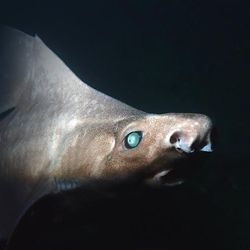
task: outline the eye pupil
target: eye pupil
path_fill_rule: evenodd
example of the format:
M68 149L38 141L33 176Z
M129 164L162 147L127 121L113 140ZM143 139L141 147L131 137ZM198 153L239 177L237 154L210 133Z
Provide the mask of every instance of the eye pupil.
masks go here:
M134 133L132 134L128 137L128 142L131 146L136 145L137 145L139 141L139 137L138 134Z
M137 147L140 142L142 138L142 132L140 131L134 131L136 132L132 132L127 135L125 139L125 146L129 149Z

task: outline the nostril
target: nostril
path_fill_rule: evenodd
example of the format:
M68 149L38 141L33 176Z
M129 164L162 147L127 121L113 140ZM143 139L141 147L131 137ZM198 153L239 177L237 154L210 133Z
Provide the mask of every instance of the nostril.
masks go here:
M194 151L190 146L188 142L188 136L187 136L183 133L179 131L175 131L171 136L169 140L172 145L173 143L173 145L177 151L181 152L190 153L194 152Z
M175 134L174 132L170 138L170 143L173 144L174 144L178 141L180 141L180 133L179 132L175 132Z

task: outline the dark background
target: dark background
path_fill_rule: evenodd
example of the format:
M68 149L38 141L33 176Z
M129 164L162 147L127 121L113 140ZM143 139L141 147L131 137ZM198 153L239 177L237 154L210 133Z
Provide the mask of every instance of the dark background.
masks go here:
M104 187L102 193L91 188L55 197L47 197L34 206L20 225L10 244L11 249L143 249L250 249L250 216L249 125L249 118L250 16L250 2L237 0L197 1L182 0L164 1L157 0L151 1L83 1L77 3L72 1L47 3L42 1L2 3L0 9L0 22L28 33L37 35L85 82L99 90L139 109L152 113L185 112L205 113L210 116L217 127L218 137L215 152L201 169L185 184L175 188L153 189L136 187L132 184L126 187L113 187L117 194L113 195L114 190Z

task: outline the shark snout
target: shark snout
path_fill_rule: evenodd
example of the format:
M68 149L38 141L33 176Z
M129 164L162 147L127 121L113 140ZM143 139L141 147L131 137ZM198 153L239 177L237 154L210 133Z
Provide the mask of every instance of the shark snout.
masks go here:
M176 149L178 151L186 153L193 153L198 151L203 152L212 152L212 144L210 138L210 136L208 136L201 141L200 142L199 137L193 137L189 138L188 134L176 132L170 137L170 141L171 143Z
M212 123L210 119L206 116L202 115L195 115L182 120L175 130L170 133L169 140L170 145L175 148L179 152L185 153L204 152L212 152L211 134L212 128Z
M200 154L197 152L212 152L211 134L213 133L212 137L214 138L214 129L210 118L202 114L178 113L173 113L162 116L163 126L162 141L164 146L163 147L165 153L165 157L170 157L173 161L169 161L158 171L154 174L152 180L151 178L152 183L161 184L172 186L180 184L190 175L195 168L201 164L204 154Z

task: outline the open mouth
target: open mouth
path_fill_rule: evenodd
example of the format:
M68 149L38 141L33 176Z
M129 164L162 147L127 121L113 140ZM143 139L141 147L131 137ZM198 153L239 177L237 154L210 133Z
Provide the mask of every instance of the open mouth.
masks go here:
M207 156L207 154L205 153L196 153L192 155L184 157L175 161L171 166L166 169L164 169L154 175L151 181L155 184L157 184L169 186L173 186L181 184L193 174L197 170L201 167L202 163Z
M153 177L153 180L159 184L163 184L169 186L173 186L182 184L184 181L184 177L182 175L178 175L175 170L171 169L169 170L164 170L161 172L157 174Z

